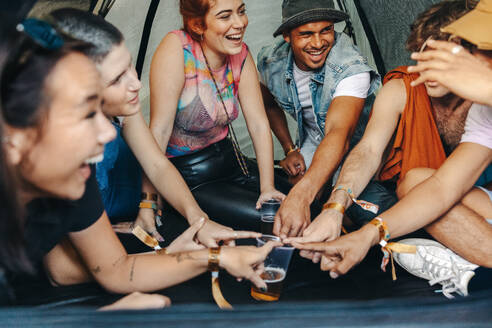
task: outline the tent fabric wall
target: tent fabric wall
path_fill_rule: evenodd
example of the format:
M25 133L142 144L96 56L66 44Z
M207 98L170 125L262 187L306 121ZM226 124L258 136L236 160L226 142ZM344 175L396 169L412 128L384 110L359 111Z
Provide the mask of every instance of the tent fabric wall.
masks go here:
M388 71L398 66L411 64L410 54L405 48L405 43L410 31L410 26L417 16L432 5L441 0L414 0L410 1L406 0L354 0L349 2L353 2L358 12L350 14L353 17L357 17L362 20L365 30L374 36L374 42L371 43L373 47L377 47L381 55L382 63L383 68L379 65L378 69L382 75Z
M246 0L249 22L245 38L254 59L261 48L273 41L273 32L281 24L281 6L282 0L272 0L266 1ZM160 1L154 21L144 62L141 79L143 83L143 87L140 96L143 108L144 115L148 120L150 107L149 88L149 71L152 57L162 38L170 31L182 27L182 20L179 13L178 0ZM123 33L134 59L137 57L142 31L150 0L143 1L117 0L113 7L105 18L118 27ZM254 157L254 152L251 140L247 131L244 119L241 115L233 124L242 150L248 156ZM279 159L283 157L283 152L277 141L276 146L276 157ZM295 137L295 125L290 119L290 125Z
M248 12L249 22L245 37L245 41L248 45L254 59L261 48L273 42L273 33L281 22L281 8L282 0L271 0L267 1L245 0ZM160 1L154 21L145 58L141 77L143 84L141 95L144 116L148 119L150 106L148 77L152 57L162 38L170 31L182 27L182 22L178 6L178 0ZM150 0L142 1L118 0L105 18L120 29L125 36L127 44L136 59L142 31ZM242 114L233 124L237 134L241 148L247 156L254 157L254 150ZM370 59L370 63L374 63L368 42L361 23L356 18L356 36L364 54ZM275 137L275 159L283 159L283 151ZM288 116L289 128L294 139L296 134L296 123ZM345 26L344 22L336 25L337 31L342 31ZM356 8L349 3L348 8Z
M381 70L382 75L386 71L397 66L410 63L409 54L404 47L404 43L408 35L410 23L415 19L416 15L440 0L336 0L335 5L341 3L349 13L354 30L355 38L362 54L368 58L370 65ZM282 0L259 1L255 0L245 0L248 12L249 22L244 41L248 44L254 60L260 48L273 42L273 32L281 24L281 6ZM148 121L150 108L149 89L149 70L153 54L163 37L171 30L181 28L182 22L178 6L179 0L161 0L154 20L144 61L141 79L144 84L140 94L144 116ZM141 40L145 20L151 0L116 0L105 18L118 27L125 36L127 45L136 61ZM59 7L68 6L88 10L93 1L89 0L39 0L32 13L37 16ZM233 124L242 150L247 156L254 157L254 149L242 114ZM283 159L283 152L278 141L274 137L275 159ZM288 116L289 128L294 139L296 135L296 123ZM372 47L366 35L366 30L375 37ZM337 31L342 31L346 23L339 23L335 26ZM373 53L374 46L380 50L380 58ZM381 61L384 65L376 65L375 57ZM103 1L99 0L96 7L97 10Z

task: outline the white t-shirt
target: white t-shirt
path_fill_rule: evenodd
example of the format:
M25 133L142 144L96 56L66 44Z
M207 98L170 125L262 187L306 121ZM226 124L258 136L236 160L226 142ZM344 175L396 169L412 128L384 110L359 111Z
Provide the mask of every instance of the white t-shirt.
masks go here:
M470 142L478 144L492 149L492 107L484 105L474 103L470 108L466 121L465 126L465 131L461 138L461 142Z
M311 92L309 86L312 77L314 73L311 71L303 71L294 63L294 80L296 84L298 98L302 107L303 123L303 127L306 134L306 138L301 148L301 154L303 155L307 169L310 165L315 151L323 138L323 134L317 124L312 102ZM340 96L351 96L361 98L366 98L370 87L370 76L369 72L358 73L342 80L335 89L334 98Z

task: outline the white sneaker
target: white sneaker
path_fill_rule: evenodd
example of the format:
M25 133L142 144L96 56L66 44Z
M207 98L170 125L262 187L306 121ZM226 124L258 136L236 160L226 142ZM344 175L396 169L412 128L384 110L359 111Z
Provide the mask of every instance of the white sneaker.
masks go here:
M437 283L443 285L441 292L448 298L455 298L452 294L454 291L462 296L468 296L468 284L471 278L475 275L474 271L478 266L462 258L438 242L431 240L415 238L400 240L398 243L417 246L417 251L415 254L407 253L393 253L395 261L402 267L410 273L421 278L428 280L431 286Z

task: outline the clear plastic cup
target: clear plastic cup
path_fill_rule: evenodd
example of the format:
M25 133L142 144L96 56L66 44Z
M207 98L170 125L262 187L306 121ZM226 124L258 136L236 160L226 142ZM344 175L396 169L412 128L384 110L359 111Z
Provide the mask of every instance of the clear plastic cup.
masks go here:
M294 252L294 247L288 246L282 246L280 247L275 247L266 258L264 262L264 271L261 275L261 278L267 283L267 291L262 291L252 284L251 291L251 296L257 300L266 301L277 301L280 297L283 285L293 252ZM262 246L269 241L280 241L280 238L272 235L264 235L261 237L256 239L258 248Z

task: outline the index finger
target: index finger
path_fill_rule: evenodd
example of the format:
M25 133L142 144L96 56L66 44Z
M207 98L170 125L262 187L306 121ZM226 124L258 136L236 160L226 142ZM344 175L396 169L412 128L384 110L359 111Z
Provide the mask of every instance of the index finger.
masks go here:
M212 234L212 237L216 240L230 240L239 238L239 232L237 231L225 229L222 229Z
M224 235L228 235L230 237L224 239L237 239L256 238L261 237L262 234L257 232L251 231L234 231L230 232L224 233Z
M291 242L291 244L295 247L299 249L305 250L309 250L321 252L324 252L332 255L337 254L336 248L335 248L331 246L330 247L328 243L320 242L311 242L305 243Z
M451 52L453 48L460 44L455 43L457 42L438 40L434 40L432 39L427 41L427 46L434 49L447 51Z
M426 61L433 60L437 59L443 61L448 62L452 60L454 55L450 52L441 50L427 50L427 51L420 53L412 53L411 58L412 59L418 61Z
M305 244L310 242L314 242L313 240L309 240L311 239L310 236L302 236L300 237L288 237L283 239L282 241L286 243L294 243Z

